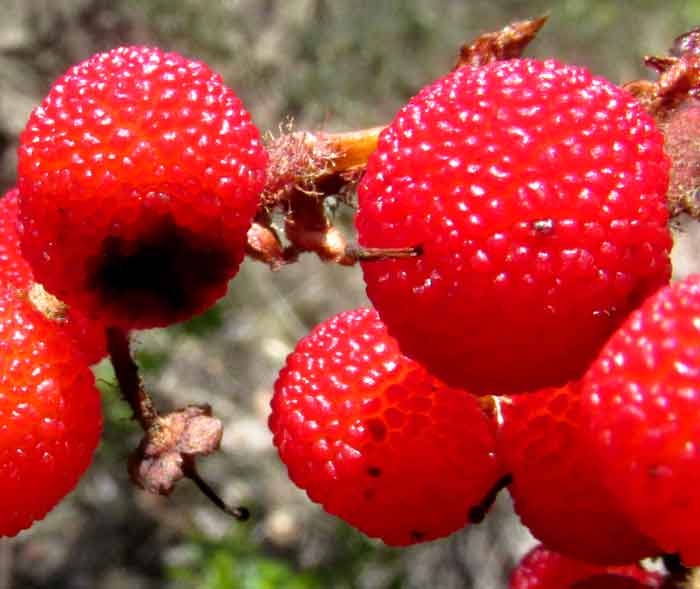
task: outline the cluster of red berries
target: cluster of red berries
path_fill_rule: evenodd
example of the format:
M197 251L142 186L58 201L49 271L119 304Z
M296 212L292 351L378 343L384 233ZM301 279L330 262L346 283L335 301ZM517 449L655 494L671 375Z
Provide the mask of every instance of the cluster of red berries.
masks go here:
M358 234L363 245L375 248L419 248L420 256L362 263L368 294L376 309L346 312L320 325L292 352L276 384L269 427L292 479L327 510L390 544L405 544L436 537L480 518L500 486L507 482L522 522L561 560L547 582L513 580L513 587L658 587L659 579L614 568L650 556L679 552L687 566L700 564L700 499L695 482L700 463L700 276L669 286L671 241L666 201L669 165L662 134L637 102L623 90L579 68L554 62L517 59L478 67L464 66L423 90L403 108L382 135L359 187ZM541 557L530 555L521 566L530 567Z
M564 557L591 562L571 577L618 576L650 588L658 581L642 572L608 568L662 553L679 553L687 564L700 564L700 499L694 483L700 464L700 277L669 286L671 240L666 202L669 167L660 130L630 94L580 68L551 61L516 59L476 67L465 65L419 92L383 132L360 185L357 224L360 244L372 248L414 248L420 255L362 263L368 294L375 308L344 312L320 325L292 352L276 383L269 426L291 479L327 510L387 544L404 545L441 537L482 518L500 488L508 483L518 512L535 536ZM31 116L20 142L18 188L2 200L0 325L6 422L0 431L0 478L8 506L0 533L11 534L30 524L68 491L89 463L100 430L99 403L87 365L104 354L103 327L127 329L166 325L199 313L222 295L244 256L245 239L264 187L267 159L259 134L235 94L205 65L150 48L122 48L94 57L66 72ZM30 293L34 279L71 308L57 320L40 314ZM522 568L542 570L544 549L527 557ZM514 587L556 586L557 580L540 585L514 580Z
M89 366L106 355L105 327L128 329L165 325L194 316L222 295L243 258L246 238L265 179L267 157L258 132L236 95L204 64L153 48L125 47L98 55L72 68L55 83L46 99L32 114L20 139L18 185L0 200L0 350L2 393L0 397L0 493L4 503L0 535L14 535L45 515L74 486L91 461L101 430L101 404Z

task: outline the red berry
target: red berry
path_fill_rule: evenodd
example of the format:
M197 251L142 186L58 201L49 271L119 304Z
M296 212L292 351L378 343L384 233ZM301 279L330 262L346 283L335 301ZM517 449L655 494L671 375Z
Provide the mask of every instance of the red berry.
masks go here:
M583 380L583 405L590 417L593 439L603 463L605 479L611 492L616 495L635 524L669 553L679 553L687 566L700 566L700 496L698 489L700 466L700 390L698 386L700 375L700 276L693 276L661 290L645 302L610 339Z
M542 545L538 545L525 555L511 575L509 589L640 589L659 588L664 579L660 574L647 571L637 564L624 566L610 566L606 567L573 560L549 549Z
M21 254L19 237L16 229L18 210L18 189L10 189L0 201L0 283L4 289L7 285L16 290L23 296L29 296L34 283L33 273L28 263ZM85 356L88 364L96 363L107 354L104 325L88 321L81 313L73 309L68 309L64 315L55 318L56 328L61 330L74 339Z
M152 47L122 47L94 57L72 68L56 82L44 102L32 114L20 140L19 177L22 247L40 282L54 295L108 324L133 327L164 325L198 314L224 294L243 257L246 236L264 183L267 158L258 131L236 95L205 65Z
M340 313L320 325L299 342L276 381L269 424L282 460L287 466L290 478L330 513L339 516L368 535L380 538L389 545L405 545L442 537L466 525L471 507L480 504L502 474L495 452L495 431L474 397L462 390L450 389L426 372L422 366L403 356L372 308Z
M18 195L18 189L12 188L0 200L0 284L18 289L26 289L33 279L31 268L21 253L19 237L17 233Z
M627 92L579 67L548 61L517 59L474 68L464 66L422 90L399 113L382 135L359 188L357 224L361 244L372 247L422 246L422 256L362 264L369 296L403 351L450 384L478 393L527 391L562 385L582 375L608 336L647 295L669 280L671 241L665 200L669 163L663 152L663 138L651 119Z
M100 398L94 384L94 378L76 345L56 329L54 324L34 309L25 297L21 297L11 288L3 287L0 291L0 420L0 536L12 536L41 519L73 488L89 465L98 442L102 424Z
M550 389L527 395L516 395L501 404L502 424L499 434L498 452L513 480L510 489L516 511L533 535L553 550L575 559L600 564L627 564L662 552L650 539L640 533L605 486L600 464L591 458L590 441L581 410L580 393L575 384L559 389Z

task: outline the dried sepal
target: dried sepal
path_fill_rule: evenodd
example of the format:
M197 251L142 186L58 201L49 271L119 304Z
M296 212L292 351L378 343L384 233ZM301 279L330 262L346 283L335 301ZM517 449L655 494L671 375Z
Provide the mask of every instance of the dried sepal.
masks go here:
M638 80L627 83L623 87L635 96L645 109L653 116L663 132L665 139L664 148L672 162L667 200L672 217L685 213L695 218L700 218L700 140L696 139L700 136L700 29L694 29L675 38L669 56L646 56L645 64L659 73L657 81Z
M459 57L454 69L466 65L477 67L496 61L505 60L520 57L525 48L535 37L547 20L547 15L538 18L514 22L498 31L482 34L470 43L466 43L461 47Z
M623 87L634 95L651 115L659 122L665 122L687 99L700 98L700 29L693 29L675 39L669 55L665 56L647 56L644 60L645 64L659 73L657 81L637 80L626 83Z
M188 469L193 460L198 457L210 454L219 448L223 432L222 422L211 415L211 408L207 406L189 406L185 408L166 415L157 417L146 432L140 446L130 455L129 470L132 481L147 491L156 494L167 495L171 493L176 483L185 476L189 476Z

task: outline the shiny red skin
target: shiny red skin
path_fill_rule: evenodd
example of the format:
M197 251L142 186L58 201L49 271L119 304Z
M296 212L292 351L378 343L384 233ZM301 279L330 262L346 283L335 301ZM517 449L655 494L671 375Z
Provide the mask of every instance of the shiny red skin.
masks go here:
M600 566L570 559L540 544L525 555L510 576L509 589L655 589L661 587L663 580L662 574L647 571L637 564L622 566Z
M203 311L225 293L229 279L235 275L243 257L246 238L265 179L267 159L258 130L234 92L207 65L150 47L120 47L74 66L54 84L44 102L32 113L20 139L18 175L22 248L38 279L51 293L107 324L128 328L161 326L188 318Z
M590 440L577 384L557 389L550 389L526 395L514 395L501 403L502 424L499 430L498 452L513 480L509 488L516 512L535 537L550 548L570 558L602 565L622 565L636 562L643 558L661 554L662 550L651 540L640 532L605 484L601 464L592 457Z
M77 346L12 288L2 287L0 293L0 425L0 536L13 536L42 518L73 488L89 465L100 437L102 422L100 398L91 372Z
M269 423L274 442L293 482L330 513L338 516L368 535L380 538L389 545L408 545L445 536L467 525L470 508L480 504L503 473L495 454L495 433L492 424L481 409L475 397L462 390L450 389L426 372L423 367L402 355L373 309L360 309L339 314L319 325L297 345L277 378Z
M19 236L17 232L18 198L18 189L12 188L0 200L0 288L7 286L17 290L19 295L26 297L34 282L34 278L31 268L21 252ZM90 321L82 314L74 309L68 309L64 317L57 318L54 322L56 328L61 330L75 340L79 348L84 354L88 363L93 364L105 357L107 351L104 325Z
M359 187L359 209L356 220L361 245L372 247L422 247L418 257L362 263L367 293L404 352L452 386L462 387L476 394L532 391L564 384L581 376L609 335L643 299L669 280L671 243L665 197L670 163L663 151L663 137L652 120L629 93L581 68L549 60L515 59L475 68L462 67L427 87L402 108L382 135Z
M662 289L644 303L609 340L583 381L583 406L590 419L593 445L604 468L605 481L611 492L617 496L629 516L642 531L651 537L668 553L679 553L687 566L700 566L700 495L697 490L700 483L700 290L700 276L694 275Z

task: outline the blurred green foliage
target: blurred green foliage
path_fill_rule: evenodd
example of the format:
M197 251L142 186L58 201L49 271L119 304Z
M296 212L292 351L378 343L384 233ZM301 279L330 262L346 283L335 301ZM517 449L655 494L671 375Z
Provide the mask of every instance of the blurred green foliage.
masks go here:
M362 570L375 564L390 572L382 578L382 587L389 589L401 588L402 574L396 565L398 560L397 551L379 547L343 524L338 524L337 540L344 548L337 559L330 563L301 570L296 569L287 558L264 555L260 546L253 541L254 534L251 525L236 525L230 534L219 540L212 540L202 536L193 535L183 548L189 563L182 565L173 565L168 568L171 589L357 589L364 586L359 581Z

